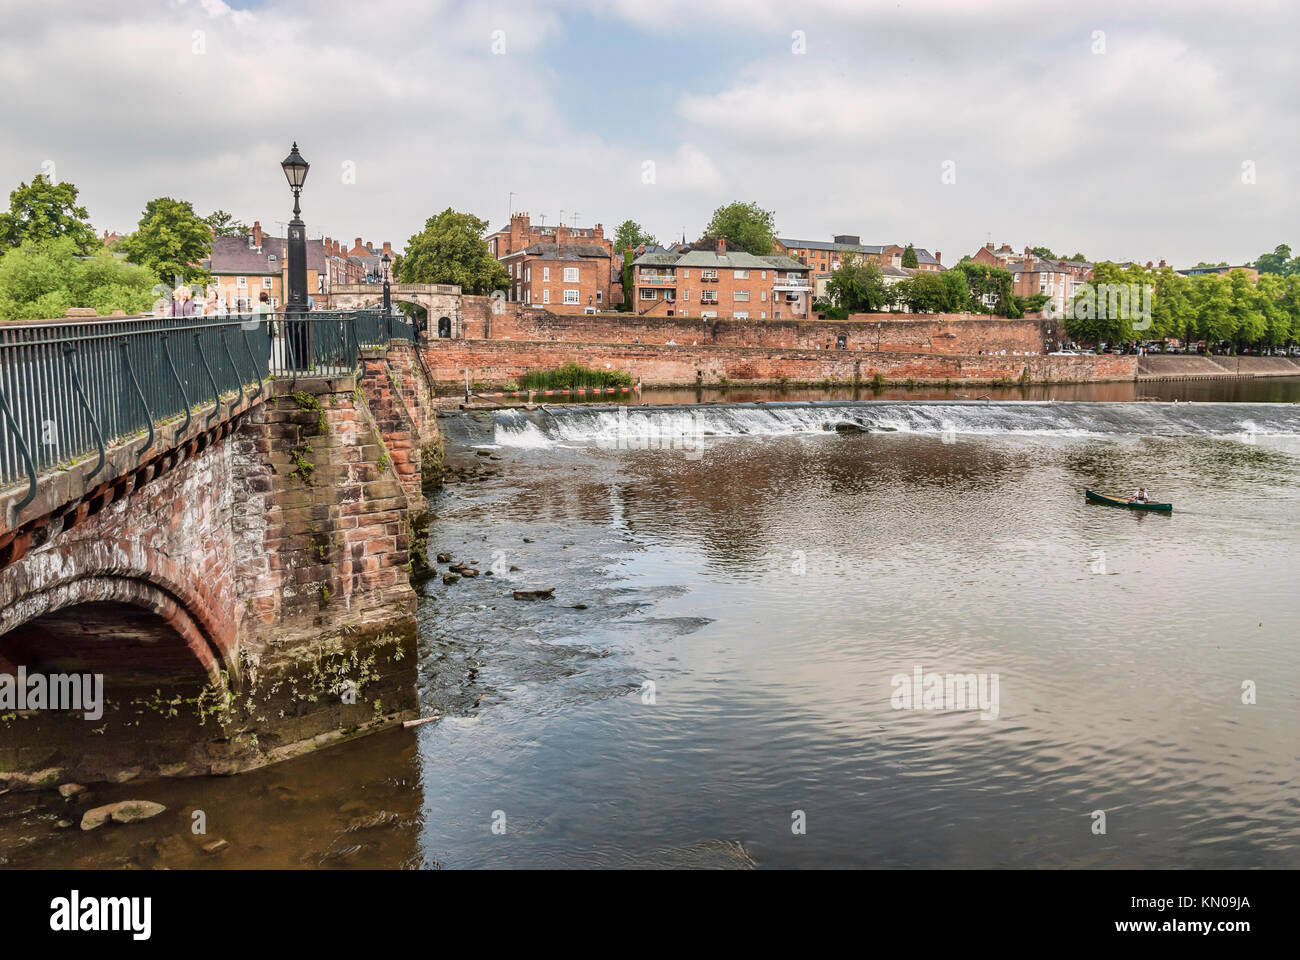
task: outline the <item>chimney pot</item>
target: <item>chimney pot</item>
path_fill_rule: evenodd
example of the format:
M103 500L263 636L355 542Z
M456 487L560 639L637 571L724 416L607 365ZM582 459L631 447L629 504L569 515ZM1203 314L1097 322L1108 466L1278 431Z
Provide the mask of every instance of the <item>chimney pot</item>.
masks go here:
M1159 262L1159 267L1161 268L1165 268L1166 266L1166 262L1163 258Z
M727 255L726 243L725 238L719 238L717 241L717 255L721 257Z
M936 262L940 263L942 262L941 257L941 252L936 250L934 255Z

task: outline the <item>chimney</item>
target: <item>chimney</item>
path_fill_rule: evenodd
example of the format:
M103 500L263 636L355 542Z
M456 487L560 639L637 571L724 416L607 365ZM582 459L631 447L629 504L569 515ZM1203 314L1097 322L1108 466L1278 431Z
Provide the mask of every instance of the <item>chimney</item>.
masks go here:
M1166 262L1163 258L1159 262L1159 268L1163 269L1164 268L1166 267Z
M1152 269L1153 267L1153 262L1151 261L1147 261L1146 265L1146 269Z
M256 248L260 249L263 243L264 234L259 221L255 220L251 231L252 245Z
M382 253L389 256L391 259L391 242L385 241L382 246Z
M992 251L994 248L994 244L990 241L984 245L986 249Z
M361 237L356 237L354 243L353 249L356 249L362 247L362 241Z
M724 258L727 254L726 243L725 238L718 238L717 243L717 255Z
M934 254L934 257L937 262L941 264L942 261L941 256L941 252L936 250Z

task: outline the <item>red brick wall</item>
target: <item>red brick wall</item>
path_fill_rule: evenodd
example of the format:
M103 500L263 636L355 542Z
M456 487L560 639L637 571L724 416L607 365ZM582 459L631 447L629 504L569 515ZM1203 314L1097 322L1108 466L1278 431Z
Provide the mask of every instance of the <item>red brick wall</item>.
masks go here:
M1069 382L1134 379L1137 358L1114 356L1039 357L991 356L947 356L840 351L776 350L766 348L541 342L441 341L427 344L424 355L435 382L448 394L463 387L466 366L474 381L499 386L531 370L556 368L571 361L595 369L609 368L624 371L648 384L694 384L699 373L707 384L718 380L776 382L781 380L819 382L831 376L840 381L869 380L877 374L888 380L996 382L1000 381Z
M465 297L461 306L468 336L496 339L603 343L690 344L768 347L786 349L836 348L837 336L846 336L846 349L879 352L910 352L962 355L1007 351L1007 355L1042 352L1048 329L1044 321L992 319L970 314L925 315L901 319L889 314L855 314L846 322L796 321L760 321L646 316L627 313L564 316L518 304L500 304L501 313L492 313L490 298Z

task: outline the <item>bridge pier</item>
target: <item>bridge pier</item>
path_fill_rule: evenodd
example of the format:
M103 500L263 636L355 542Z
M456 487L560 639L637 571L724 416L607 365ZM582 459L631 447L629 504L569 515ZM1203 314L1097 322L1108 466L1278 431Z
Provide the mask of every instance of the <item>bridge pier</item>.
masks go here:
M110 448L108 475L81 489L63 472L40 477L38 498L16 511L26 487L0 491L1 538L21 531L26 543L0 560L0 671L102 674L108 704L98 719L57 711L0 712L0 780L13 786L239 772L400 722L415 714L417 657L412 548L425 507L426 465L437 464L440 447L428 384L411 343L363 351L356 374L273 379L257 400L225 411L200 443L159 450L142 462Z

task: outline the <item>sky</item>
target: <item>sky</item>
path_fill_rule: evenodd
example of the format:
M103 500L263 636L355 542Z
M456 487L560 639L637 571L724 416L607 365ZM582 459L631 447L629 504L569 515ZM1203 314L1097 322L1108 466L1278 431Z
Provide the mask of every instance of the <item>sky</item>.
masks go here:
M5 31L0 36L0 189L8 190L42 172L76 184L97 228L128 232L155 195L190 200L201 215L220 208L281 236L293 204L279 164L295 140L311 166L302 202L309 235L404 244L427 218L448 207L473 213L498 228L511 210L580 226L634 219L661 240L697 239L715 207L740 199L774 211L779 237L820 240L851 233L866 243L915 243L953 263L988 240L1113 260L1240 263L1285 242L1300 250L1299 3L1027 2L791 0L475 0L388 0L382 5L340 0L0 0Z

